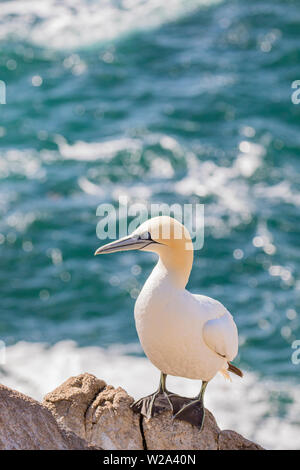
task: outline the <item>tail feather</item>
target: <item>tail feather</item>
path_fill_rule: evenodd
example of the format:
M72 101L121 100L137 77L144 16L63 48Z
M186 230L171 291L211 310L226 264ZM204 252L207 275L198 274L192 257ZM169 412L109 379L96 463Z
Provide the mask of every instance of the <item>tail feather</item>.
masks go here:
M225 369L222 369L219 371L223 376L225 380L229 380L231 383L232 381L230 374L229 374L227 369L223 368Z
M243 372L237 367L232 364L233 363L228 362L228 368L227 370L239 376L239 377L243 377Z

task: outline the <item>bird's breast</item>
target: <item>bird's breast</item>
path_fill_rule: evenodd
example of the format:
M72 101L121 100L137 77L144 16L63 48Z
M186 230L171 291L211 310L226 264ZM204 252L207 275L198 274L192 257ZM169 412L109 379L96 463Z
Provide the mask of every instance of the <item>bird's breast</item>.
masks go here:
M154 279L150 279L143 288L135 304L135 321L139 338L146 355L156 367L167 374L191 378L208 379L206 368L210 366L211 361L220 365L220 360L205 344L202 337L203 324L208 320L204 312L198 312L197 303L189 292L184 289L177 289L166 279L158 282ZM207 361L201 361L204 353Z

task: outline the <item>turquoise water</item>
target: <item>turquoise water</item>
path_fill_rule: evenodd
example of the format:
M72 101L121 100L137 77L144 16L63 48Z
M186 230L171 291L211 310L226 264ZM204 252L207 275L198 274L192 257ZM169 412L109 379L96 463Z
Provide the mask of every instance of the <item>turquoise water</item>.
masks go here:
M237 364L260 380L281 380L285 384L298 384L300 367L291 362L292 342L300 337L299 307L300 303L299 250L300 162L300 107L291 102L292 82L300 78L299 65L300 10L297 2L268 0L211 2L170 1L165 8L154 1L121 2L57 1L48 0L38 7L32 2L1 2L0 21L0 77L7 85L7 104L0 106L0 270L1 296L0 337L11 348L18 342L55 344L66 339L74 340L79 348L90 346L134 345L138 342L132 313L136 295L152 268L154 259L149 253L131 253L94 258L93 253L102 242L96 236L97 206L106 201L118 207L118 195L127 195L130 202L205 203L205 240L203 249L196 253L194 266L188 286L190 290L217 298L231 311L238 325L241 343ZM292 397L277 395L271 397L273 414L282 419L287 418ZM299 426L299 415L290 419ZM143 354L138 347L133 354Z

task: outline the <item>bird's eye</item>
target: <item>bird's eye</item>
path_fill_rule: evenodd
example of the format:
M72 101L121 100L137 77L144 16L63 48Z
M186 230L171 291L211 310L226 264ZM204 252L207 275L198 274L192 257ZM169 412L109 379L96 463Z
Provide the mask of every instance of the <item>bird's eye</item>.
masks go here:
M141 239L146 240L151 240L151 234L148 232L146 232L140 235L140 237Z

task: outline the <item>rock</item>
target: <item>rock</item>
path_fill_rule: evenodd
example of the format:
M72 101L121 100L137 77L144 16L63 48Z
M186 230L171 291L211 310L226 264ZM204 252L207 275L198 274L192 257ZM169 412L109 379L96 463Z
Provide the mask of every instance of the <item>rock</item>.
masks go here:
M222 430L219 436L218 445L218 450L265 450L261 446L245 438L236 432L229 430Z
M110 449L143 450L143 441L140 429L139 416L133 413L130 407L133 400L121 387L115 389L111 386L107 386L96 398L87 411L86 418L86 437L87 441L101 446L106 449Z
M56 419L90 443L107 450L143 450L143 440L140 429L139 416L133 413L129 406L134 400L121 388L114 389L112 386L107 386L105 382L90 374L82 374L77 377L73 377L69 379L51 393L47 394L44 400L44 405L48 407Z
M143 419L143 431L148 450L218 450L218 438L220 430L212 414L206 409L205 419L201 434L198 428L180 420L173 420L171 413L167 411L156 416L149 420Z
M236 449L261 450L260 446L246 439L234 431L225 430L221 431L218 426L213 415L207 410L203 429L201 434L197 428L183 421L172 419L171 413L167 411L156 416L149 420L142 419L131 411L130 405L134 400L121 388L114 388L90 374L83 374L76 377L70 378L59 387L45 397L44 402L57 420L91 444L107 450L119 449L124 450L134 449L163 450L219 450Z
M0 384L0 450L15 450L51 450L92 449L89 445L74 433L57 423L53 416L47 408L36 401L16 391L10 389Z
M261 446L250 441L234 431L228 430L221 431L218 426L214 417L210 411L206 409L205 419L202 431L199 433L198 429L183 421L173 420L170 412L166 412L149 420L143 420L143 431L148 450L264 450Z
M62 423L70 429L75 431L77 435L84 439L86 436L86 427L85 416L88 409L100 392L105 388L106 384L103 380L97 379L94 375L88 374L82 374L78 376L70 378L53 391L47 394L44 399L44 404L52 413L58 422Z
M45 397L43 404L0 384L0 449L48 450L52 449L67 450L75 449L142 450L264 450L260 446L246 439L236 432L229 430L220 430L213 415L207 410L202 432L188 423L173 419L170 411L166 411L149 420L142 418L131 410L130 405L134 400L121 388L115 388L87 373L69 379Z

